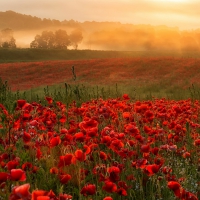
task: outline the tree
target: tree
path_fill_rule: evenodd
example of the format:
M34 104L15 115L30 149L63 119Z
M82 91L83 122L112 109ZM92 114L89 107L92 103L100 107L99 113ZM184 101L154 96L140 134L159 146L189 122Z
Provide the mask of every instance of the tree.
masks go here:
M1 30L0 37L0 47L5 48L16 48L16 41L14 37L13 36L13 30L8 28Z
M67 48L70 44L71 43L68 35L66 31L64 30L59 29L59 31L58 29L55 33L55 48L60 49L67 49Z
M66 31L64 30L58 30L54 33L51 31L43 31L41 35L36 35L34 40L30 43L30 48L36 48L53 49L53 48L60 49L67 49L67 48L70 44L69 36L68 36Z
M33 48L40 48L49 49L54 47L55 39L55 37L52 31L43 31L41 35L36 35L34 41L31 42L30 47Z
M70 37L71 44L74 48L75 49L77 50L78 46L79 45L77 44L81 42L83 38L82 33L79 29L74 29L76 30L72 31L69 37Z

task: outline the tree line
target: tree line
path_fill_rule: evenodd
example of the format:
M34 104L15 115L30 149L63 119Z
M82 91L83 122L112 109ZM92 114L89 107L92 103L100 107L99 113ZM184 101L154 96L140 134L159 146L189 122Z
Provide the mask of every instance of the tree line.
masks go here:
M31 42L30 47L30 48L34 48L53 49L67 49L68 47L69 46L73 46L75 50L76 49L78 48L78 44L82 41L83 38L82 33L79 29L74 30L68 35L66 31L61 29L59 29L54 32L50 31L43 31L41 35L36 35L34 40Z
M0 35L0 47L3 48L16 48L16 41L14 37L13 36L13 30L8 28L1 30Z
M64 29L72 28L73 29L81 28L81 24L79 22L72 20L74 19L61 21L54 19L50 19L44 18L42 19L38 17L34 16L17 13L13 11L9 11L1 12L0 10L0 27L8 27L12 29L17 31L28 30L28 31L33 30L39 30L43 29L47 30Z
M68 49L69 46L71 46L75 49L79 48L78 47L78 45L82 40L83 38L81 30L77 29L73 30L69 35L65 30L59 29L54 32L50 31L44 31L40 34L41 35L37 34L34 39L30 44L30 48L52 49ZM16 41L14 37L13 38L13 33L12 29L7 28L0 31L0 47L3 48L16 48Z

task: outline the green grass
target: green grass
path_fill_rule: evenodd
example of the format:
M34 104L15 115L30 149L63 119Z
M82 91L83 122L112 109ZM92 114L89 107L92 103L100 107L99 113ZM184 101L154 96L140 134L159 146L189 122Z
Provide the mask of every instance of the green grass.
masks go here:
M109 58L130 57L147 57L168 56L176 57L195 58L199 58L200 56L200 52L196 51L194 52L190 52L168 51L114 51L92 50L64 50L42 49L29 49L31 48L23 49L6 49L0 48L0 63L19 62L35 61L54 60L73 60L84 59L105 58Z
M185 89L175 85L170 86L165 84L166 83L149 84L141 86L133 85L117 85L119 84L109 86L107 85L98 85L76 84L76 82L73 84L69 84L65 83L48 86L42 86L22 91L12 92L10 87L8 86L7 82L2 82L0 78L0 103L4 104L11 111L15 105L16 99L25 99L30 102L36 101L40 101L46 103L45 99L44 101L45 96L50 96L56 101L61 101L67 105L69 105L72 101L76 101L78 106L84 102L89 101L92 99L96 99L101 98L105 99L110 98L117 98L121 96L126 93L133 99L138 100L151 100L154 98L163 98L177 100L192 98L193 100L200 99L200 88L193 85L189 86Z

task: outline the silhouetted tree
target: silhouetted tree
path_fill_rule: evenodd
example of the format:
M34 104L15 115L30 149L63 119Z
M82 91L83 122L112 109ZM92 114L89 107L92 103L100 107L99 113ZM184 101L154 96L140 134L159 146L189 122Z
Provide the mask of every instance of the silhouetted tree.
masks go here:
M43 31L41 35L36 35L34 40L30 43L30 47L33 48L38 48L51 49L55 48L58 49L67 49L67 48L70 44L69 36L68 36L66 31L64 30L58 30L54 33L51 31Z
M52 31L43 31L41 35L37 35L35 36L35 40L31 42L30 47L33 48L42 48L49 49L54 47L55 37Z
M16 48L16 41L14 37L13 36L13 30L8 28L1 30L0 37L0 47L5 48Z
M71 42L71 44L74 48L75 49L79 48L78 47L78 43L80 43L81 42L83 38L82 33L79 29L74 29L76 30L72 31L69 37Z
M67 49L67 48L70 44L70 40L68 35L66 31L64 30L59 29L59 31L58 29L55 33L55 48L60 49Z

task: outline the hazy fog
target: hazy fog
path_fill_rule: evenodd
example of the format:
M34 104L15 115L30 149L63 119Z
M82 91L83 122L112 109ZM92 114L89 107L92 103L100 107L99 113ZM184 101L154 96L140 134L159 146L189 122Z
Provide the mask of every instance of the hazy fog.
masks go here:
M41 35L43 31L55 31L59 29L67 30L66 31L68 35L74 30L78 29L82 31L83 38L82 42L78 45L78 49L105 50L182 50L186 50L193 51L200 50L200 29L188 30L182 30L177 27L161 25L160 26L148 25L143 25L125 24L118 22L96 22L94 21L80 22L73 20L65 20L63 21L47 19L43 19L10 11L6 12L0 12L0 30L7 28L13 29L14 38L16 39L16 44L18 48L30 47L30 44L34 39L37 34Z
M130 25L116 25L108 28L106 25L101 27L97 25L94 22L90 24L90 30L87 26L89 25L82 25L83 41L79 44L78 49L87 49L96 50L94 49L103 50L185 50L191 50L193 51L200 50L200 30L190 31L181 31L177 28L171 28L163 26L148 26L142 25L138 26ZM18 31L14 32L14 36L16 39L16 43L18 47L30 47L30 43L33 41L35 36L42 33L42 28L37 30L25 31ZM69 33L74 29L72 28L63 28ZM60 29L55 27L50 29L43 29L54 31ZM91 25L94 24L94 26Z

